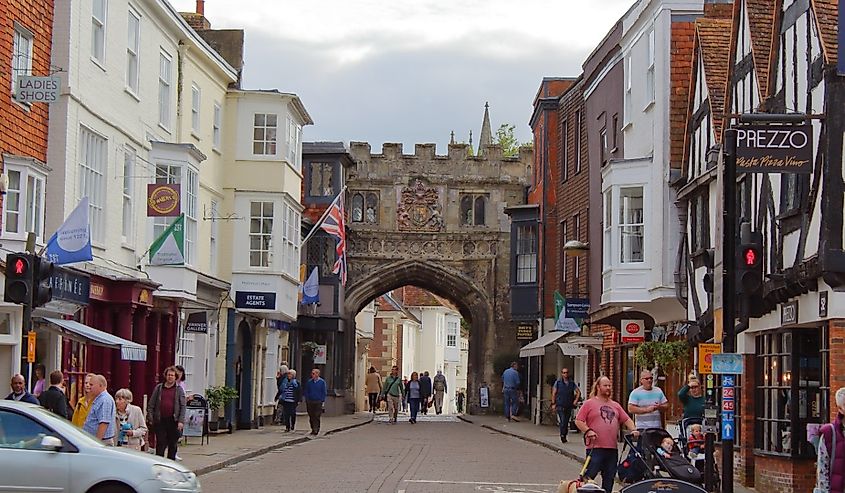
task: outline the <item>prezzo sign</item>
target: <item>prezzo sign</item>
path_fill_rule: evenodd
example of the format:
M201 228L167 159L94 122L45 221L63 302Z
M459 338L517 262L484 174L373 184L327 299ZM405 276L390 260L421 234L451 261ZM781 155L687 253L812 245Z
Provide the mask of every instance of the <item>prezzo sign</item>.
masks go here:
M811 173L813 154L812 126L808 124L802 125L745 125L737 127L737 172Z

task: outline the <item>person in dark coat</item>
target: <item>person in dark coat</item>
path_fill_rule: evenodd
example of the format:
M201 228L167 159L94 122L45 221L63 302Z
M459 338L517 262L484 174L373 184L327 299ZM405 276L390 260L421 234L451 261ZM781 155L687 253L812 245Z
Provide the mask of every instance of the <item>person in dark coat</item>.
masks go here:
M419 379L420 385L420 413L427 415L429 400L432 394L432 381L429 375L429 371L425 371Z
M55 414L69 420L68 405L67 398L61 386L63 380L63 376L62 372L57 370L50 373L49 377L50 387L40 394L39 399L41 405Z
M37 405L40 404L37 398L28 392L26 390L26 384L23 375L19 374L15 374L11 379L11 388L12 392L6 396L5 400L11 400L25 402Z

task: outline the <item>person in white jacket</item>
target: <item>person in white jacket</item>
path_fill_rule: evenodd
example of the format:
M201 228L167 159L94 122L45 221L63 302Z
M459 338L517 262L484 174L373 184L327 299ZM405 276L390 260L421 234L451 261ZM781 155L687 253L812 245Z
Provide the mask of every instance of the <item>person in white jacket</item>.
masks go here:
M148 430L143 413L140 407L131 404L133 397L132 392L128 389L123 388L118 390L115 394L116 416L117 445L129 447L141 451L146 442L146 437Z

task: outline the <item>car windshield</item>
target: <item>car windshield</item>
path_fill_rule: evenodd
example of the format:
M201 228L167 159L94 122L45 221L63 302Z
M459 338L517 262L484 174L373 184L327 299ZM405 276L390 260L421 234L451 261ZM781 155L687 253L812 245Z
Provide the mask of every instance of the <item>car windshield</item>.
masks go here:
M97 440L89 434L83 431L64 419L58 417L49 411L43 408L34 406L29 409L29 413L48 427L61 435L69 441L78 446L80 445L100 447L104 447L103 443Z

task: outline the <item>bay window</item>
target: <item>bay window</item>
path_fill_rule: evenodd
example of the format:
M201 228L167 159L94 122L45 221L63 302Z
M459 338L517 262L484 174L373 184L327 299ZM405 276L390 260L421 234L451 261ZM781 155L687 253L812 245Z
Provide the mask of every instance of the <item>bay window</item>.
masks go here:
M43 243L45 235L44 219L45 185L46 175L23 163L16 164L14 158L7 156L5 165L8 178L8 182L4 206L4 212L3 237L24 240L28 232L34 232L36 236L36 242Z
M626 187L619 190L619 222L620 256L620 263L640 263L644 261L644 230L643 187Z
M250 267L269 267L271 260L274 207L273 202L258 202L254 201L250 203L250 216L249 249Z
M813 457L813 448L806 438L806 424L827 422L831 404L829 400L830 374L828 326L820 327L783 330L764 333L756 337L756 372L758 393L756 398L755 449L766 453L794 457Z
M521 225L517 227L516 242L516 283L519 284L537 283L537 226L533 225Z

